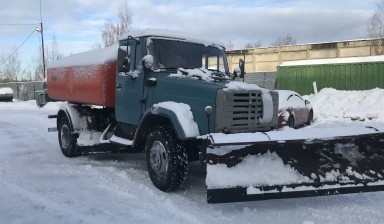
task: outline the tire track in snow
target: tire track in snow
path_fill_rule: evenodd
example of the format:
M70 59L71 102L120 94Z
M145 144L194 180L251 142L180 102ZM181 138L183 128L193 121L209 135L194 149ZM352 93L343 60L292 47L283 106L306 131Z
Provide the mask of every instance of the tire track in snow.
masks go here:
M123 196L129 195L130 198L134 194L139 201L148 201L157 204L167 211L167 213L171 213L174 219L171 223L187 222L188 223L233 223L233 217L223 217L222 212L211 209L215 207L206 203L206 190L200 191L201 195L197 195L198 201L194 201L189 198L192 192L189 192L189 189L182 189L176 192L164 193L153 186L149 178L147 171L142 169L132 168L124 169L124 164L130 166L129 162L109 162L105 161L101 162L96 161L92 161L92 168L88 168L94 172L96 176L100 177L104 187L111 191Z

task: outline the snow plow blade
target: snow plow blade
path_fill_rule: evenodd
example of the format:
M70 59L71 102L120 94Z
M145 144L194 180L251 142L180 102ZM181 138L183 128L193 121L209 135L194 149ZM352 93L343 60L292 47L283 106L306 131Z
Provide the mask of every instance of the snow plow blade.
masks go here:
M248 142L215 142L215 137L211 135L210 144L207 149L207 177L206 181L207 187L207 203L217 203L247 201L327 195L379 191L384 191L384 132L372 127L368 127L365 134L318 138L275 140ZM272 136L279 131L263 133L263 135Z

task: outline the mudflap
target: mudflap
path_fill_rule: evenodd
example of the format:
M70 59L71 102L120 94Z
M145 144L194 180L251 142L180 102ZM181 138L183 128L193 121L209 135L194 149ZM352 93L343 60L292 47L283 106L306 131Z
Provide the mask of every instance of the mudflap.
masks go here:
M243 142L235 143L214 143L211 139L211 143L207 149L207 176L206 180L207 188L207 203L218 203L302 197L339 194L378 191L384 191L384 132L346 136L323 139L305 139L278 141Z

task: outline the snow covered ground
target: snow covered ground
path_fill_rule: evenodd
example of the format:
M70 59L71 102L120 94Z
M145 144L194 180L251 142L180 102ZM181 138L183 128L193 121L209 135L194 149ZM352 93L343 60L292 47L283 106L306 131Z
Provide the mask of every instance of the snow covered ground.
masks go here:
M220 204L206 204L205 171L197 162L189 165L189 175L185 185L180 191L173 193L164 193L156 189L151 183L146 170L144 154L128 154L90 155L70 159L62 156L58 144L57 133L48 133L46 128L55 127L55 119L47 119L47 114L54 114L58 108L58 104L48 104L44 109L38 109L33 101L24 102L0 103L0 223L154 223L296 223L303 224L334 223L384 223L384 192L367 193L320 197ZM352 128L362 123L371 124L384 123L384 103L381 98L384 94L384 90L376 89L362 92L338 91L331 89L325 89L315 96L306 96L314 106L315 122L310 128L322 128L337 125Z

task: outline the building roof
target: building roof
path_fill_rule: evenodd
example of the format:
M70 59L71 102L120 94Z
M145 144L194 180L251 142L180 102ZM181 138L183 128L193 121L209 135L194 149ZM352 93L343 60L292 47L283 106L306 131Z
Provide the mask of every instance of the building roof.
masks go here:
M379 55L381 56L373 56L355 57L337 58L317 59L304 60L292 61L283 62L280 66L290 66L307 65L311 65L332 64L345 64L356 63L377 62L384 62L384 55Z

